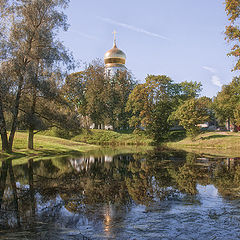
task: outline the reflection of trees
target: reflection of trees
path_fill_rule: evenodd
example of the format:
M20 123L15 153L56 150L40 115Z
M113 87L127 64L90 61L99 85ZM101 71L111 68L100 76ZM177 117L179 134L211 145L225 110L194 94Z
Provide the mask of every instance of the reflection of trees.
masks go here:
M4 223L5 228L12 227L16 225L19 227L21 226L21 221L26 223L30 216L29 223L33 223L35 215L35 196L33 180L33 161L32 159L28 161L28 173L27 171L28 178L29 188L25 188L17 187L16 181L16 173L13 169L12 160L3 161L2 166L0 180L0 207L2 214L0 220ZM20 178L22 178L22 170L16 172L20 173ZM9 173L9 178L7 178L7 173ZM15 170L19 170L19 168L15 168ZM26 169L24 167L24 172Z
M170 170L171 175L174 179L178 189L180 192L185 193L193 195L197 194L197 184L200 184L205 185L210 183L209 172L209 166L205 166L205 165L201 163L197 163L197 158L196 154L192 153L187 153L185 163L177 168L173 169Z
M2 214L2 219L0 219L7 222L12 222L14 225L15 219L14 221L14 216L12 216L12 207L14 210L16 221L17 226L20 227L20 219L19 208L17 192L16 182L13 170L12 164L12 160L5 160L7 161L3 161L2 165L1 176L0 197L0 206ZM7 171L9 174L10 183L11 189L7 189L8 185L7 180ZM4 204L4 200L8 202L8 206L10 206L10 210L6 208L6 205ZM5 191L7 192L5 195Z
M179 190L185 193L191 194L193 195L197 194L197 190L196 187L197 181L196 176L194 170L194 166L188 165L189 164L184 164L184 166L180 167L176 173L175 174L175 179Z
M240 166L238 161L236 165L233 159L227 159L227 164L218 164L216 168L213 175L213 181L214 185L218 188L219 193L224 197L228 197L233 198L240 197ZM232 166L228 163L232 161Z
M145 204L148 205L151 201L153 197L153 191L151 183L151 177L146 166L144 166L144 162L134 161L129 164L128 169L131 174L129 174L131 175L126 177L126 183L128 190L129 193L134 201L141 204Z
M1 207L3 199L4 191L6 186L6 182L7 174L8 166L7 161L3 161L2 164L1 174L0 179L0 210L1 208Z
M217 166L212 174L208 171L212 171L214 165L202 158L198 158L193 154L187 154L185 157L186 161L183 161L183 153L180 154L172 152L160 151L148 154L122 155L113 156L112 161L106 161L100 156L91 158L93 159L87 162L88 157L74 160L80 168L74 167L69 160L65 158L57 160L48 160L35 162L30 159L27 164L13 167L11 161L3 161L1 170L0 187L0 207L4 210L10 209L15 211L14 216L16 223L27 223L28 225L36 219L46 218L49 222L58 220L61 213L61 208L64 207L70 212L84 215L89 217L99 213L108 226L116 215L117 210L116 206L131 206L132 200L137 203L147 206L151 206L172 198L178 197L179 191L186 195L197 195L197 184L207 184L212 183L218 187L220 193L224 196L230 195L239 196L240 182L240 166L232 162L226 165L215 163ZM36 211L36 201L45 209L40 213ZM122 209L121 218L123 220L126 213L126 209ZM103 208L107 211L104 213L98 210ZM16 188L16 181L19 183ZM38 194L37 201L35 195Z
M172 154L167 154L163 151L162 155L158 152L154 153L154 152L149 155L145 155L144 157L140 155L135 155L135 161L131 162L128 167L129 173L126 178L126 182L128 189L129 193L134 201L138 203L143 204L147 206L156 201L160 201L166 199L172 195L176 191L172 187L174 184L170 169L174 168L179 164L173 165L171 160L165 160L172 158Z
M9 161L8 164L10 180L13 194L13 201L15 209L16 214L17 222L18 227L20 227L20 219L18 203L17 191L15 177L13 172L12 161Z
M184 165L177 168L170 169L170 173L171 175L174 179L177 186L178 190L184 193L186 193L194 195L197 193L196 186L196 180L195 167L194 162L195 164L195 155L190 153L186 155L186 161Z
M38 192L43 196L41 200L45 202L56 197L59 194L64 201L67 208L70 211L76 212L81 210L83 205L101 203L126 203L130 201L125 182L124 177L126 174L126 166L129 160L123 157L120 162L117 156L112 162L101 162L99 157L94 160L96 161L92 161L88 168L83 167L81 171L71 168L69 163L67 162L68 170L65 172L55 170L51 167L50 172L43 166L51 166L51 163L45 163L40 165L42 169L35 172L40 173L41 171L44 175L36 175L35 187ZM67 169L65 166L62 166L63 169Z

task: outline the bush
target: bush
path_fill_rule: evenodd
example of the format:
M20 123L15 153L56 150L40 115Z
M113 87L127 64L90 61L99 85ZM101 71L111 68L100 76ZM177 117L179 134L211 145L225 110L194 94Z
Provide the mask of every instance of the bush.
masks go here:
M41 133L44 135L50 136L57 137L65 139L70 139L75 136L75 134L71 132L64 129L56 128L58 127L54 127L50 129L43 132Z

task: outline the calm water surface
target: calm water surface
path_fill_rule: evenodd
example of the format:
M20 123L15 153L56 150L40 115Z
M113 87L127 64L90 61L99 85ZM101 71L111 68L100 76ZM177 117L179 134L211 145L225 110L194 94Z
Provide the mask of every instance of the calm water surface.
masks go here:
M78 157L68 157L37 161L30 159L21 164L10 160L2 162L0 170L0 239L132 239L240 239L240 158L208 158L190 153L172 151L160 149L146 153L126 154L116 154L104 151L95 153L91 153Z

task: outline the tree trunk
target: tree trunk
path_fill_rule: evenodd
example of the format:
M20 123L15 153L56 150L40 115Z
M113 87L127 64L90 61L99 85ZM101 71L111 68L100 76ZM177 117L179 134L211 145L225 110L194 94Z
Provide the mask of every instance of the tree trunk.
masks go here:
M28 143L28 149L32 149L31 150L33 149L33 144L34 134L34 130L31 128L29 128Z
M30 119L31 119L29 124L29 128L28 145L28 149L31 149L32 151L33 147L34 131L34 119L36 104L36 94L37 92L36 87L33 87L32 104L31 106L30 117L31 115Z
M228 118L227 123L227 130L230 130L230 118Z
M11 132L9 138L9 148L11 152L12 150L13 142L15 134L17 128L18 118L19 108L20 100L22 89L23 82L23 78L22 75L19 79L19 82L18 89L15 101L15 105L13 111L13 116Z
M0 128L2 144L2 151L8 152L12 152L11 151L9 147L9 144L7 135L6 124L3 112L3 107L1 95L0 93Z
M236 124L233 124L233 132L238 132L238 129Z
M115 131L115 122L112 118L112 125L111 123L112 127L112 130Z

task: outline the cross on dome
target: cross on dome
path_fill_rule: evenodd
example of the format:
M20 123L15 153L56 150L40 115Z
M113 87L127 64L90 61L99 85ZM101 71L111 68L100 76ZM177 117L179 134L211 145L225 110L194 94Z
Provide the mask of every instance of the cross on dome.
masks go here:
M114 37L114 47L116 47L116 32L117 34L116 30L113 31Z

